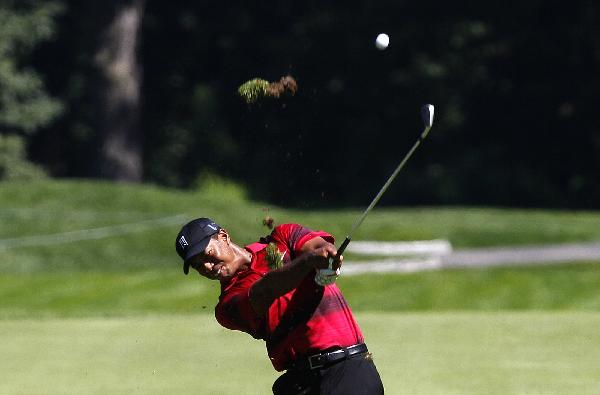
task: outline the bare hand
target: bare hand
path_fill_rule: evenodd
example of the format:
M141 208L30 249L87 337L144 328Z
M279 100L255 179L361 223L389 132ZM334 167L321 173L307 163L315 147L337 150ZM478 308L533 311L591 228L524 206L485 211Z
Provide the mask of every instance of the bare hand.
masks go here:
M335 271L341 267L343 260L343 256L337 257L337 251L336 247L332 244L326 244L306 254L307 263L316 269L329 269L329 262L330 258L334 258L331 269Z

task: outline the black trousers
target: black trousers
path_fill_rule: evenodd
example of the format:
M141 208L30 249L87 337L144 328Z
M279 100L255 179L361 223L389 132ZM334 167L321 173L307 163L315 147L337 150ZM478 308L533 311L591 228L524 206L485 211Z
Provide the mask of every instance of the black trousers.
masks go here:
M288 371L278 378L273 385L273 394L278 395L315 395L319 394L336 395L377 395L384 394L384 389L378 372L373 361L362 354L334 364L326 368L301 371Z

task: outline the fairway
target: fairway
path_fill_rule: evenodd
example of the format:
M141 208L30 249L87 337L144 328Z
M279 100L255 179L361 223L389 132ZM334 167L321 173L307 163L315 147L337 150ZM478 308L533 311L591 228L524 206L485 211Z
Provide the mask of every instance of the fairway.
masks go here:
M88 318L29 320L3 320L0 329L3 379L0 383L0 393L22 394L132 394L266 394L277 375L268 362L262 341L256 341L247 335L222 329L209 314L180 316L153 316L118 318ZM365 313L357 314L388 394L594 394L600 386L600 333L600 312L523 312Z

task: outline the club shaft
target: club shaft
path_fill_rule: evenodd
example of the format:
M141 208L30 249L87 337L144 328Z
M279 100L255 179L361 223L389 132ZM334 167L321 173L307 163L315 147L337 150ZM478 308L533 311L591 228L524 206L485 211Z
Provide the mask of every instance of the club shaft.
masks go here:
M383 186L367 208L354 224L343 243L337 251L338 256L342 254L350 242L353 234L362 223L368 214L374 207L399 173L415 151L428 134L431 126L426 126L419 138L412 147L399 164Z

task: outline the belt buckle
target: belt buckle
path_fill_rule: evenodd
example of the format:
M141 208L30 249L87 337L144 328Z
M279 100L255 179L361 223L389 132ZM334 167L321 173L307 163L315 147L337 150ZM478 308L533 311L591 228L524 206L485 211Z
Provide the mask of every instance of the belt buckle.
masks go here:
M310 370L312 370L323 367L325 366L323 362L319 362L319 358L321 355L322 354L318 354L310 357L308 359ZM313 362L313 358L317 358L317 361L314 365Z

